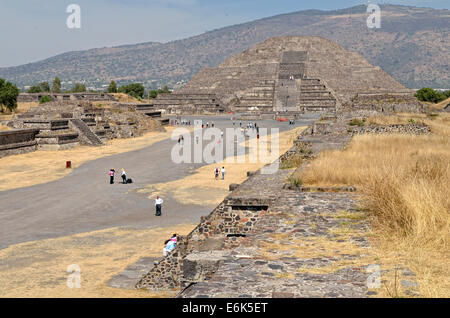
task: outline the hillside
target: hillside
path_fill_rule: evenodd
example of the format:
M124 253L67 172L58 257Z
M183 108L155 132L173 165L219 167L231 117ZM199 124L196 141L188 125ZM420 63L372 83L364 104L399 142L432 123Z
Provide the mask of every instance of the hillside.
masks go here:
M450 52L450 11L391 5L382 6L382 21L380 29L368 29L366 25L367 14L366 7L362 5L342 10L328 11L310 10L275 16L215 30L193 37L167 43L148 43L65 53L39 62L8 68L0 68L0 77L6 78L21 86L33 84L45 80L50 81L57 75L64 81L84 81L97 87L113 79L120 82L131 81L141 81L148 87L153 79L155 85L174 84L180 80L188 80L203 67L214 67L231 55L245 50L271 37L290 35L316 35L332 40L349 50L357 52L367 59L371 64L380 66L396 79L408 87L415 88L426 86L441 88L450 88L450 72L448 60Z

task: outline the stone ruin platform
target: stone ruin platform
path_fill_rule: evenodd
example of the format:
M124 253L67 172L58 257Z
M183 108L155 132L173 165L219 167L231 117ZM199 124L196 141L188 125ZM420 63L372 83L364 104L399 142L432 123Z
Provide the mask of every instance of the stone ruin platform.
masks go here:
M40 93L23 93L19 94L17 102L39 102L43 96L48 96L54 101L116 101L113 95L105 93L87 93L89 92L81 93L59 93L44 92Z
M138 108L144 108L145 104L141 106L119 105L114 102L106 107L96 107L90 102L82 100L78 101L57 100L34 107L24 114L15 115L12 120L7 123L9 127L14 128L13 132L7 133L0 141L0 156L27 152L37 150L60 150L72 148L81 144L89 146L100 146L112 138L128 138L140 136L147 131L161 130L162 125L168 122L161 118L161 113L156 111L142 111ZM38 132L31 135L30 129Z
M220 114L225 112L225 108L223 107L222 102L215 94L194 94L196 93L189 94L173 92L175 93L165 93L159 94L157 98L152 101L151 108L160 111L165 114L185 114L196 115L200 114L207 115Z

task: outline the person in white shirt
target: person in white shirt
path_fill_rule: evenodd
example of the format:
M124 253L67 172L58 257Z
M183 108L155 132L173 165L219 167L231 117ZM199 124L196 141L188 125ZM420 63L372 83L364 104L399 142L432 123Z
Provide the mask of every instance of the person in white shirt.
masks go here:
M221 170L222 176L222 180L224 180L224 178L226 171L224 167L223 166Z
M155 201L156 213L155 215L157 216L161 216L161 211L162 207L163 199L158 196L157 197Z
M126 184L127 182L127 181L126 173L123 167L122 169L121 176L123 181L122 183Z

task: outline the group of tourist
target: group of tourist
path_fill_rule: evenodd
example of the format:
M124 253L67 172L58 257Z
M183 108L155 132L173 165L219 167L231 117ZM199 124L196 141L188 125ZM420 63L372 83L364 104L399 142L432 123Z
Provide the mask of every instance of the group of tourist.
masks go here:
M127 179L127 175L123 167L121 170L122 183L124 184L131 183L131 179ZM110 184L114 184L115 170L114 168L111 168L108 173L110 177Z
M219 173L223 174L222 175L222 180L224 180L225 175L226 171L224 167L219 171L219 169L217 166L214 170L214 176L217 181L219 177Z

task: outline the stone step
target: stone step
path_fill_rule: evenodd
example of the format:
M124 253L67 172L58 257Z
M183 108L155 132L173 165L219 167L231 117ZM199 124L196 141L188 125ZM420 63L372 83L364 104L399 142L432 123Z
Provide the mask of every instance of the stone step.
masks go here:
M80 140L87 144L95 146L102 145L103 141L80 119L71 119L70 123L71 123L74 130L78 131L80 135Z

